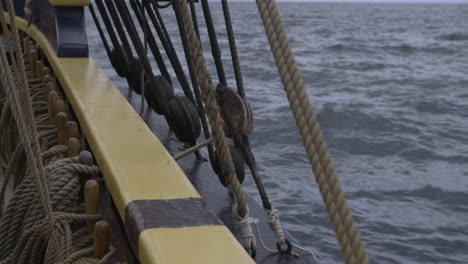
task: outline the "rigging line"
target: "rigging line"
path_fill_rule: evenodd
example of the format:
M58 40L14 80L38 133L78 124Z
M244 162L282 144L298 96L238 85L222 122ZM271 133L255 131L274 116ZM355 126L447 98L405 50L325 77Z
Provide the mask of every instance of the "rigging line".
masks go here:
M201 96L200 88L198 84L198 79L195 70L191 55L186 29L184 24L180 17L180 15L177 11L178 9L174 8L175 15L177 19L178 26L184 52L186 59L189 72L192 83L193 91L194 91L196 100L198 113L200 118L202 122L202 126L205 138L208 140L211 136L207 121L206 116L205 108L203 106L203 102ZM214 170L215 166L215 162L217 162L215 159L213 143L212 145L211 143L207 145L211 165ZM157 16L161 23L161 26L164 32L167 33L165 26L161 17L157 9L155 11ZM174 49L174 54L176 54L175 51ZM170 38L167 40L170 41Z
M147 78L151 87L154 87L157 93L156 99L156 103L162 108L166 121L170 122L169 121L170 114L168 108L168 102L167 104L168 99L166 94L164 90L158 87L155 77L152 71L151 65L146 55L145 57L143 46L140 40L136 31L131 27L129 27L128 30L129 35L134 45L136 51L141 62ZM117 9L122 17L123 21L127 21L131 19L130 18L124 9L123 5L125 5L124 0L117 0L116 3L119 8ZM110 2L110 7L114 8L112 0L107 0L105 1Z
M135 11L135 15L137 16L139 15L140 19L145 21L145 23L144 23L140 23L140 25L144 34L147 33L146 37L148 41L149 42L144 45L148 44L151 50L160 71L162 76L165 77L168 82L172 84L172 81L169 73L165 64L164 60L160 51L157 43L152 34L147 34L150 30L149 27L145 27L145 24L147 25L146 18L144 12L139 14L137 15ZM133 29L136 32L138 32L132 19L130 18L132 17L128 8L126 4L124 4L124 8L127 15L130 19L130 23L129 24ZM151 36L153 38L148 38Z
M127 63L131 55L132 57L132 53L128 54L126 50L122 48L119 41L116 33L113 26L106 9L102 1L103 0L95 0L97 7L105 26L115 50L118 55L120 51L124 59ZM122 58L113 58L112 53L109 57L110 61L121 60ZM125 76L129 89L131 86L130 78L127 76ZM128 64L123 67L128 68ZM113 65L115 69L116 69L116 65ZM128 72L128 69L124 70Z
M195 104L195 100L189 85L186 79L182 69L177 68L177 65L175 65L174 57L167 43L165 37L161 38L162 32L157 32L163 47L164 48L179 81L184 92L184 95L188 98ZM130 3L138 20L142 26L148 29L150 33L148 36L151 43L156 41L149 26L148 20L143 21L141 13L142 13L143 7L152 21L156 19L151 9L151 6L145 4L138 1L132 0ZM158 31L158 29L155 25L156 31ZM180 64L177 58L177 62Z
M293 114L311 165L325 205L338 240L347 263L369 263L368 256L365 249L365 245L361 241L359 232L353 219L351 210L349 208L330 158L330 154L323 138L319 123L310 103L301 75L294 58L285 29L278 11L275 0L256 0L257 7L263 23L264 27L277 68Z
M106 29L108 33L114 48L116 48L120 47L120 44L111 22L108 15L106 10L103 4L100 0L95 0L99 12L105 25ZM90 2L90 8L92 8L92 4Z
M147 57L148 51L148 26L145 13L145 9L143 5L142 6L142 13L144 24L140 24L141 28L143 29L144 37L144 44L145 54ZM141 107L140 111L143 116L145 97L145 76L144 71L142 68L141 75L141 80L143 80L141 83L141 92L142 90L141 97ZM168 74L168 78L165 79L170 83L171 83L171 79ZM129 11L126 4L124 4L126 8L127 14L129 14ZM164 61L162 61L164 65L165 71L167 74L167 70L165 66ZM161 55L159 52L159 48L157 50L160 57ZM159 70L162 72L162 69Z
M128 59L130 59L133 55L129 42L126 35L119 17L118 16L114 6L113 3L106 0L106 5L114 25L116 28L117 33L122 43ZM104 0L95 0L98 7L101 11L100 5L102 7L103 11L101 14L104 18L104 14L107 15L107 12L104 11L105 9L103 2L102 1Z
M88 6L94 21L97 29L102 41L105 48L107 54L110 59L111 57L111 50L108 43L103 31L100 23L96 14L93 6L92 3L89 3L89 6Z
M185 75L184 71L180 62L169 34L166 29L164 21L160 15L159 11L154 1L147 1L143 2L147 7L147 11L152 22L160 39L160 40L164 47L173 68L183 89L187 89L190 90L190 86ZM150 2L153 6L154 10L154 13L151 7ZM192 97L186 96L190 99ZM134 1L139 1L137 0L131 0ZM156 13L157 19L155 16Z
M223 66L221 56L221 51L220 51L216 35L215 29L211 15L210 9L209 5L208 0L201 0L202 7L209 36L212 55L214 59L218 76L219 82L227 85L227 83Z
M190 9L192 18L192 22L194 26L195 31L198 37L198 39L200 42L201 44L200 38L200 34L198 25L198 21L196 11L194 2L196 1L194 0L189 0Z
M245 98L245 95L243 82L237 50L235 39L235 35L234 34L229 11L228 1L226 0L222 0L222 4L224 16L227 32L229 43L231 54L233 66L236 80L237 88L239 95L243 98Z
M270 200L269 199L267 194L256 166L254 157L251 151L244 144L242 136L239 134L234 136L234 141L236 146L240 146L239 149L240 149L245 160L251 172L262 200L263 206L266 210L272 210L272 205Z
M190 87L184 73L176 54L169 37L166 41L166 39L151 7L147 1L142 3L146 7L146 11L157 33L161 43L167 55L176 75L179 82L183 90L185 95L192 101L191 97L187 95L187 91L190 91ZM140 13L141 13L140 8L141 10L140 4L138 0L131 0L130 3L138 20L143 23ZM149 27L149 22L144 22ZM149 38L154 38L151 33Z

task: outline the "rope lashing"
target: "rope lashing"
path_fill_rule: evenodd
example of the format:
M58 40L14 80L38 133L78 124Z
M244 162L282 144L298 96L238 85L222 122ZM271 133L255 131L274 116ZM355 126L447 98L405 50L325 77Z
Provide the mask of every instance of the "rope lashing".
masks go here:
M220 84L216 87L217 97L217 101L221 107L224 124L224 130L227 136L233 138L236 147L241 153L251 172L262 200L263 206L268 214L274 209L264 187L256 165L254 156L251 150L248 135L253 129L253 114L250 105L245 96L245 95L235 41L229 12L229 8L226 1L222 1L224 17L226 25L234 71L236 76L237 92L227 86L221 59L221 56L211 15L209 6L207 1L201 0L208 30L212 49L212 53L216 63ZM291 253L292 248L290 243L284 236L278 215L274 220L274 224L270 225L277 238L279 251L280 253L287 254ZM287 244L287 250L280 249L282 244ZM239 174L238 167L236 166L237 173Z
M173 7L179 20L183 19L184 26L179 29L185 31L182 37L188 37L190 45L190 54L195 66L197 78L199 82L202 93L202 98L205 103L206 108L213 134L213 139L219 155L224 175L229 187L232 189L233 195L236 199L236 204L234 213L242 219L249 217L245 197L235 173L232 160L223 130L222 119L217 105L215 93L210 74L207 69L202 50L196 33L193 26L190 12L188 9L186 0L173 0ZM254 240L250 239L244 239L243 244L244 248L252 253L255 247Z
M191 147L180 153L174 156L173 155L174 160L178 160L183 158L204 147L212 143L214 139L210 138L209 139L203 142Z
M257 5L276 63L292 111L310 162L317 182L341 248L347 263L368 263L368 257L353 219L350 209L349 209L331 161L323 136L304 87L303 80L294 59L276 4L275 0L256 0Z

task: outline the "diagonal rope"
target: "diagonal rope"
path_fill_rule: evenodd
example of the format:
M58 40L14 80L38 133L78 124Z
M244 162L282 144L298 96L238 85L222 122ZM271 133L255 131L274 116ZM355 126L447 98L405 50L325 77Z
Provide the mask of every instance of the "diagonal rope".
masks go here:
M176 12L177 19L182 21L185 26L179 28L183 31L182 37L188 37L190 45L191 55L201 91L203 101L204 101L212 130L213 138L221 163L223 175L225 178L229 188L233 192L236 202L233 207L237 210L233 210L237 223L243 223L243 226L238 228L241 230L250 230L242 236L244 247L254 255L255 239L251 229L251 224L245 197L238 179L236 175L232 159L227 143L223 127L223 122L217 102L214 88L211 76L207 69L200 43L192 22L191 15L186 0L173 0L173 7Z
M368 257L356 226L353 220L351 212L344 197L344 195L332 164L330 158L319 124L313 111L304 87L303 80L298 69L288 41L284 27L282 23L274 0L256 0L259 12L260 13L275 61L294 116L313 170L317 182L336 234L347 263L368 263Z

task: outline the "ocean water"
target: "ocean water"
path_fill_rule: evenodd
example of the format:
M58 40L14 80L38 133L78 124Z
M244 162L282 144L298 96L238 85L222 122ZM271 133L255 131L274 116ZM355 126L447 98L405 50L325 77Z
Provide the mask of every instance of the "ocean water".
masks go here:
M333 159L334 164L372 263L468 263L468 5L402 4L279 3L280 10L312 103L317 114ZM231 3L231 12L246 90L255 115L255 129L251 137L253 148L261 174L271 199L280 210L283 224L301 243L317 252L321 263L342 263L343 259L293 120L264 32L255 3ZM117 76L110 65L91 18L88 15L88 33L92 56L118 86L125 86L126 82ZM216 2L211 4L230 86L235 86L221 8ZM172 9L164 9L163 13L181 59L183 55ZM198 14L205 54L215 80L216 75L201 9ZM249 193L258 198L253 181L249 177L244 185ZM176 93L182 93L180 88L176 87Z

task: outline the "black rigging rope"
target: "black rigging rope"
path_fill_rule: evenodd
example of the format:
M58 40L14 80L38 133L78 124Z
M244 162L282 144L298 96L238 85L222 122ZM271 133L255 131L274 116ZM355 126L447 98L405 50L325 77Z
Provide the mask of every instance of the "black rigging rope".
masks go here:
M128 33L134 45L134 47L142 64L143 70L145 71L145 75L151 87L156 90L157 95L155 99L158 106L162 108L162 111L168 122L170 121L169 116L168 105L168 98L164 90L158 87L156 79L152 71L151 65L145 53L143 45L139 38L135 28L130 26L131 27L127 27ZM117 9L124 23L128 25L131 19L125 10L125 3L121 0L116 0L115 2L118 8L115 7L112 0L106 0L107 5L116 25L117 29L123 33L122 25L118 16Z
M209 36L211 49L213 58L214 59L218 76L219 82L223 84L227 84L222 61L221 56L221 51L220 51L216 35L215 27L213 22L209 5L208 0L201 0L202 7Z
M146 34L146 35L150 49L154 57L162 76L170 83L172 83L172 81L159 48L157 43L153 35L149 28L144 26L148 24L141 21L143 21L142 17L145 15L142 13L138 13L138 15L135 11L135 13L143 31L147 30L149 31L147 32L152 34ZM134 31L137 32L136 27L131 18L131 15L128 8L126 4L124 3L123 5L125 12L130 19L129 27L130 25Z
M109 4L106 0L106 5L115 27L118 35L123 45L123 47L128 58L129 60L133 55L132 50L122 25L122 23L115 10L115 8L112 2L110 3ZM107 11L106 13L104 5L102 1L103 0L96 0L96 4L97 4L103 18L104 19L107 15Z
M177 4L174 4L173 6L178 25L180 35L188 67L193 89L196 96L198 113L202 120L203 131L206 139L211 138L206 118L205 109L204 109L198 84L198 80L194 68L193 61L192 61L190 48L186 30L180 11L177 7ZM216 162L214 154L214 149L212 144L210 144L206 147L208 147L209 156L211 165L213 169L216 168ZM156 13L161 22L162 19L158 11L156 9ZM161 23L163 29L167 34L167 31L163 23Z
M96 26L101 39L105 48L107 54L110 59L112 55L111 53L111 50L106 37L105 36L100 23L96 14L93 6L92 3L89 3L89 9L90 11Z
M237 88L238 92L241 97L245 98L245 94L243 82L240 67L237 50L234 33L233 31L230 14L229 10L228 1L226 0L221 0L222 2L223 12L226 26L229 43L234 71L236 80Z
M194 2L196 1L194 0L189 0L190 10L191 12L192 22L194 26L195 31L197 35L198 39L200 42L201 44L200 38L200 34L198 25L198 21L196 11Z

